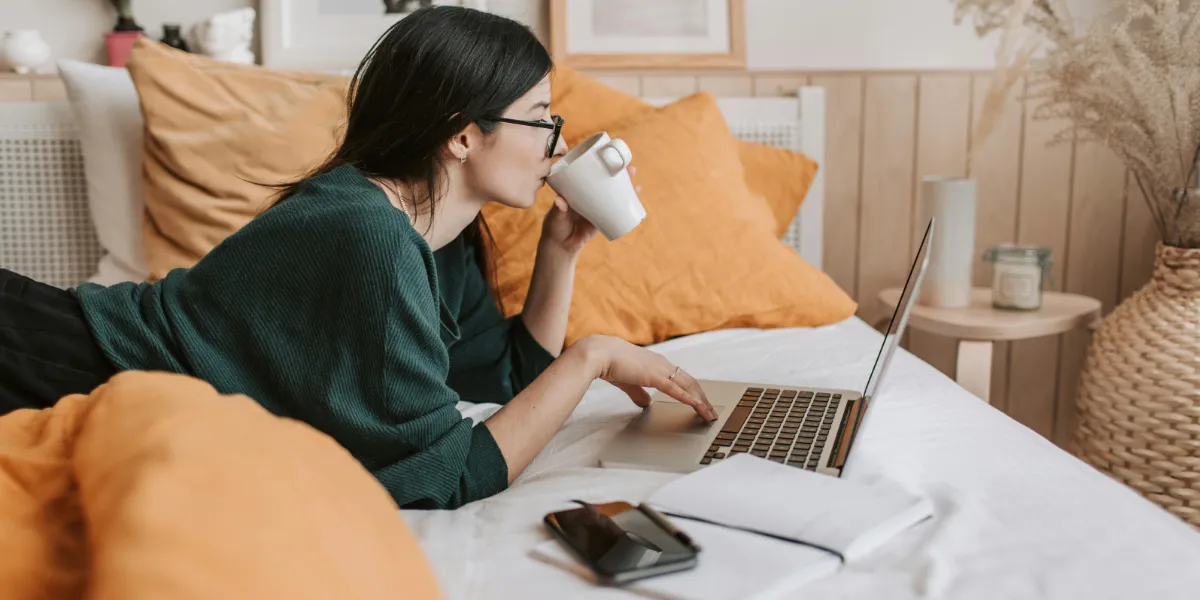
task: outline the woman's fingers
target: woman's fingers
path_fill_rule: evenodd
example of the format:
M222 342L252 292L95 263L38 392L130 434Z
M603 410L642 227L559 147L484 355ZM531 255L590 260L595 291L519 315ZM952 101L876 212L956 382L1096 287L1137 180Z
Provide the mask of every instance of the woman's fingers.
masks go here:
M649 406L651 400L651 396L645 389L640 386L621 383L615 383L614 385L627 394L636 405L643 408Z
M682 387L688 394L697 399L706 409L709 421L717 419L719 415L708 399L706 394L700 384L692 375L681 369L674 381Z
M681 369L675 378L674 381L680 385L690 394L700 399L708 408L712 410L714 415L716 414L701 385L691 374Z
M668 375L657 381L655 387L675 399L694 408L698 414L707 420L712 421L718 419L718 414L709 402L696 380L680 369L673 379Z

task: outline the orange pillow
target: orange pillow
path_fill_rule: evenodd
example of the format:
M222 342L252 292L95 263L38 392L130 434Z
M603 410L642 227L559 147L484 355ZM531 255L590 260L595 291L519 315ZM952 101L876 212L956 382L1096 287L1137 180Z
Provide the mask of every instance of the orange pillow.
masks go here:
M64 598L179 599L219 598L232 600L270 598L371 600L397 598L435 600L443 597L430 564L390 495L366 469L330 437L299 421L276 417L245 395L220 395L211 385L186 375L125 371L87 395L68 395L48 410L18 410L0 417L0 580L5 599Z
M96 405L75 446L74 463L92 551L92 598L173 599L345 598L362 600L392 598L402 589L405 598L435 600L443 597L416 536L404 521L390 495L368 471L332 438L304 423L275 416L244 395L220 395L211 385L190 376L129 372L119 374L91 395Z
M301 176L334 152L346 113L347 78L307 73L291 73L216 61L204 56L182 52L143 37L136 43L127 65L138 93L145 124L144 177L145 209L143 236L150 281L160 279L172 268L188 267L264 209L272 190L257 183L275 184Z
M796 252L771 235L775 225L769 210L747 187L736 143L711 94L697 94L660 109L653 109L607 128L611 135L623 139L631 148L638 170L636 178L648 216L636 230L611 243L598 235L583 251L578 264L567 335L568 344L590 333L613 335L638 344L650 344L683 335L729 327L763 328L826 325L850 317L857 306L826 274L805 262ZM531 211L489 205L483 210L497 243L497 277L504 311L513 315L522 309L531 277L541 218L553 203L554 192L544 187Z
M776 223L774 229L778 238L786 233L816 176L819 166L808 157L800 153L763 144L739 140L736 142L739 158L745 172L745 182L752 192L765 198L773 213ZM563 136L568 144L572 144L628 118L651 111L654 107L633 96L618 91L563 65L556 65L552 81L552 110L564 117Z

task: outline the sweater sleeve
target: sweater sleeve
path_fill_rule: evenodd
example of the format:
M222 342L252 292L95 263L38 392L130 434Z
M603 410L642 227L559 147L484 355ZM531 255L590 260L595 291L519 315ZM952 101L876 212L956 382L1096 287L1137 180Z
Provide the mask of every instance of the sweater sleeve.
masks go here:
M500 492L507 486L508 474L505 459L487 427L463 418L456 408L459 395L448 385L449 357L442 336L443 325L431 253L409 246L397 257L398 279L388 303L390 313L384 338L382 398L374 411L378 416L375 426L392 433L381 437L365 463L402 508L451 509Z
M450 384L459 393L463 400L480 403L506 403L538 377L556 358L529 333L520 314L504 319L491 295L485 279L471 252L466 252L464 274L462 303L458 321L461 338L451 346L451 361Z

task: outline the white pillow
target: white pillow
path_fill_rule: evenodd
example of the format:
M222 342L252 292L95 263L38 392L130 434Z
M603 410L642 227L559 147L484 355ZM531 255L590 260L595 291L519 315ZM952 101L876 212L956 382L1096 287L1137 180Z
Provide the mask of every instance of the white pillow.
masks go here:
M91 281L107 285L125 281L144 281L148 275L142 243L142 227L144 207L142 161L144 123L135 86L126 68L104 66L66 59L58 61L59 72L65 83L78 128L91 216L101 246L105 252Z

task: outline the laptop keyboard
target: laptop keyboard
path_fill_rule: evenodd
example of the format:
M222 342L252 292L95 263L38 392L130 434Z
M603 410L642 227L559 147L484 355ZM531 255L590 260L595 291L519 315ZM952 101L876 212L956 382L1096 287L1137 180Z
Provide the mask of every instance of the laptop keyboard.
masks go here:
M836 412L841 399L841 394L819 393L813 391L768 389L750 387L745 390L740 400L700 463L707 464L744 452L776 462L815 471L822 452L830 437Z

